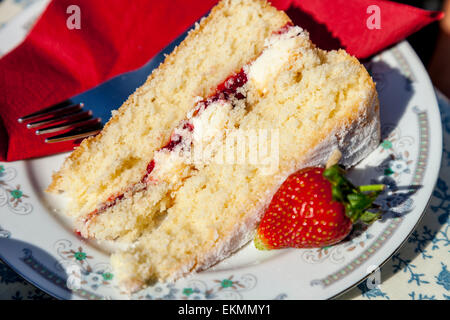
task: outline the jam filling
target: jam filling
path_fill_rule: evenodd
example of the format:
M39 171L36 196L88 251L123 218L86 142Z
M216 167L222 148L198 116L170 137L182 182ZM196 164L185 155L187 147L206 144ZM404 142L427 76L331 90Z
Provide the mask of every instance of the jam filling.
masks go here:
M245 99L245 95L237 91L246 84L248 80L247 75L242 68L239 72L231 75L218 85L214 93L207 98L198 102L196 107L193 113L193 117L197 116L201 109L205 110L209 106L213 103L219 100L226 100L230 101L232 98L240 100ZM126 196L124 195L131 191L138 191L147 189L152 180L150 176L155 167L155 161L153 158L147 166L146 171L140 182L140 183L129 186L124 192L110 196L107 200L96 209L88 214L86 218L83 220L86 224L92 219L115 205ZM158 150L157 151L167 150L172 151L183 142L183 137L173 133L168 143ZM273 33L277 35L287 32L293 24L289 21L286 25ZM192 132L194 128L193 124L187 120L183 120L181 129L186 129ZM137 187L143 184L145 186Z
M197 106L193 113L193 117L197 116L202 107L204 110L213 103L219 100L229 100L233 97L236 99L241 100L245 98L245 96L237 90L243 87L247 82L247 76L243 69L241 71L230 76L218 86L213 94L209 97L197 103ZM137 189L137 184L132 185L126 189L123 193L116 194L111 196L101 205L96 209L88 214L83 223L88 223L91 219L117 204L121 200L124 198L126 193L133 190L145 190L151 181L150 176L155 167L155 161L153 158L147 166L146 171L140 182L146 186ZM169 141L169 142L157 151L167 150L172 151L179 145L183 143L183 137L173 133ZM193 124L186 120L183 120L181 127L191 132L194 130Z
M286 23L282 28L281 28L273 33L273 34L278 35L280 35L286 33L289 29L289 28L293 26L293 23L291 22Z

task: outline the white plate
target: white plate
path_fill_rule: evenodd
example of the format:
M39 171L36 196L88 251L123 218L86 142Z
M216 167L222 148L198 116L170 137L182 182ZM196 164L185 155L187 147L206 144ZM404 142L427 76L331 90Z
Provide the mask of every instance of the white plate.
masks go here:
M250 244L229 258L208 270L178 281L174 284L157 284L131 296L136 299L325 299L334 297L355 285L384 263L403 243L423 215L438 175L441 160L442 142L441 122L435 95L431 83L423 66L409 45L404 42L379 55L366 65L376 81L380 97L383 143L366 159L350 173L354 181L368 183L372 180L381 180L390 184L391 190L380 197L379 202L387 212L384 219L375 223L366 230L357 230L349 240L331 248L306 250L291 249L268 252L259 252ZM51 173L61 165L66 154L31 160L0 164L0 258L27 280L53 296L64 299L123 299L129 297L119 291L115 284L113 272L110 267L107 248L92 242L82 240L72 232L70 224L57 212L63 205L60 198L50 196L43 191L50 182Z

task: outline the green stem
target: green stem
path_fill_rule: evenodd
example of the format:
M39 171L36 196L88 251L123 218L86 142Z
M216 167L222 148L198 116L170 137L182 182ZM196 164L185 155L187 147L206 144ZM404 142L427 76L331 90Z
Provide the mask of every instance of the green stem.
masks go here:
M374 201L382 190L384 190L385 186L384 184L365 185L357 187L353 185L350 181L345 178L345 171L337 165L335 165L326 169L323 174L326 179L332 184L332 194L333 200L340 202L345 206L345 212L348 218L350 218L353 223L359 220L367 224L369 224L380 217L380 213L368 211L375 208Z
M379 191L383 191L385 187L385 185L381 184L376 184L374 185L367 185L359 186L358 189L361 192L366 192Z

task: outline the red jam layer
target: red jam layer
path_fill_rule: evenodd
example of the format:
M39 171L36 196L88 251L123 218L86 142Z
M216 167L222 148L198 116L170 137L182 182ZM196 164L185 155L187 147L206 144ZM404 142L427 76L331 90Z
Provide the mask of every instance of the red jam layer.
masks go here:
M293 26L293 23L291 22L287 22L289 23L286 23L283 27L278 30L272 33L276 35L280 35L286 33L289 29L289 28Z

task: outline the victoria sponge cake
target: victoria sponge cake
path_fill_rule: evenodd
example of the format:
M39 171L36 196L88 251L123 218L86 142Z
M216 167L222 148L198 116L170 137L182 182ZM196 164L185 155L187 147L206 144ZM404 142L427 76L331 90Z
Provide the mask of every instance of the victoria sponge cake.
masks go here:
M342 155L339 163L349 168L369 154L379 144L379 105L374 82L359 61L342 50L326 52L316 47L309 39L308 32L293 24L287 15L262 0L222 0L189 34L183 41L113 115L100 134L84 140L54 175L48 192L64 193L70 201L66 213L75 220L76 229L86 238L115 241L128 245L112 254L111 260L120 286L130 292L138 290L153 280L174 280L189 273L205 269L228 256L251 240L264 211L277 189L290 174L304 167L325 165L330 155L339 150Z

